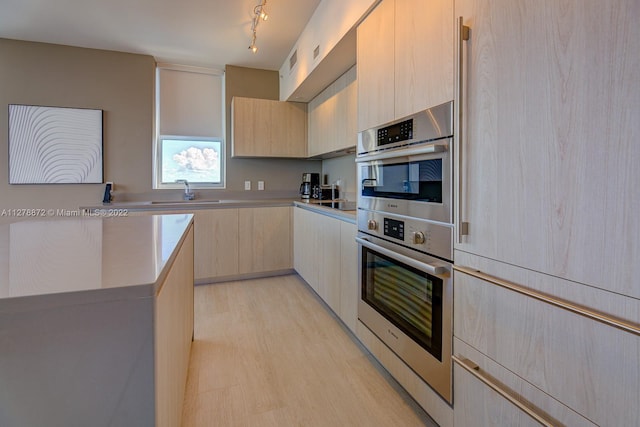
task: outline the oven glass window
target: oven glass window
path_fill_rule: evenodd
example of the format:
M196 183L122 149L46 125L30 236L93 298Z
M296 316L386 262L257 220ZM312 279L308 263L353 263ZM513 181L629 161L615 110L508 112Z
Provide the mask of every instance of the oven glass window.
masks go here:
M437 277L401 263L367 248L362 247L362 257L363 267L362 299L440 361L442 360L442 293L443 281Z
M442 159L433 159L395 164L384 164L362 165L362 196L381 197L414 200L437 203L442 203L443 184L442 179Z

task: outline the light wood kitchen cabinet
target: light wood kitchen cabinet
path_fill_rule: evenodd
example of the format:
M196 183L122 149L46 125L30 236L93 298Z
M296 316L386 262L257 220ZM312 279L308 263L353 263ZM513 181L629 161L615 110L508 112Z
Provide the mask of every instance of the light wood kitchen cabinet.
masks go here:
M452 100L454 96L454 31L453 0L383 0L358 27L357 57L358 61L358 130L362 131Z
M207 210L194 210L195 242L195 280L204 280L215 277L233 276L239 274L239 259L238 255L239 229L238 219L239 215L239 209L211 209Z
M294 208L293 226L294 256L293 254L294 268L303 279L318 293L319 274L318 251L318 242L320 234L320 228L316 226L316 219L319 215L310 211L299 208Z
M331 217L300 208L296 208L294 216L294 249L295 253L294 264L295 269L300 275L329 306L334 312L339 313L340 309L341 286L340 277L340 264L341 260L340 251L340 221Z
M204 283L226 279L240 278L247 275L254 276L291 270L293 266L292 245L292 221L291 206L275 206L271 207L254 207L153 211L144 211L132 212L131 215L172 214L184 214L189 213L194 215L194 275L196 283Z
M356 67L354 66L308 103L308 138L309 148L308 155L312 157L343 150L356 145L357 137L356 123L357 119L357 92Z
M454 100L454 29L453 0L397 0L395 4L394 70L395 84L395 118L399 118Z
M614 327L529 296L521 294L463 272L455 271L454 278L456 289L454 296L454 337L469 347L454 346L454 355L472 360L492 376L497 376L499 381L506 382L500 371L517 377L517 381L507 381L506 387L565 425L581 425L576 420L583 418L597 425L637 425L640 420L640 409L637 404L640 399L640 337L631 332ZM562 289L562 298L572 304L582 306L592 311L638 324L640 305L637 300L595 288L587 289L583 285L559 279L552 279L544 274L471 255L456 253L456 264L469 266L472 272L479 270L489 275L544 294ZM474 412L483 405L494 405L484 409L486 415L502 412L503 403L484 393L477 393L478 384L457 373L454 377L454 406L457 417L474 420Z
M472 35L463 50L465 73L463 126L466 131L461 148L463 159L461 203L462 220L469 223L469 234L455 247L465 251L636 298L640 298L640 216L639 168L640 150L640 121L630 118L639 114L638 57L628 53L640 51L640 29L631 10L638 11L638 3L631 0L567 2L548 0L530 3L506 0L455 0L455 16L462 16Z
M357 54L358 132L393 120L395 112L394 101L395 92L394 85L394 30L395 0L383 0L378 5L357 28Z
M303 158L307 157L307 104L261 99L234 97L232 101L232 157L280 157Z
M485 383L482 379L497 387L501 391L525 404L535 415L552 425L595 427L597 425L541 391L460 340L455 338L454 346L461 362L470 368L473 374L458 363L454 363L454 399L455 403L454 418L454 426L459 427L492 426L524 426L538 427L542 425L530 415Z
M238 214L239 231L238 238L238 261L240 274L255 273L259 272L285 270L292 269L292 245L291 230L292 226L291 207L286 207L271 207L239 209Z
M358 248L355 240L357 233L357 228L356 224L348 223L341 220L340 225L340 305L339 316L348 328L354 333L356 332L357 320L357 307L360 291L360 285L358 281L358 272L359 268L358 259Z
M318 227L318 235L319 239L316 243L318 250L319 279L318 292L320 296L336 314L340 313L341 284L340 277L341 255L340 220L320 214L316 214L315 226Z
M358 296L357 277L357 249L355 241L356 225L342 220L301 208L294 208L294 267L299 274L346 325L355 332L357 317L357 300Z

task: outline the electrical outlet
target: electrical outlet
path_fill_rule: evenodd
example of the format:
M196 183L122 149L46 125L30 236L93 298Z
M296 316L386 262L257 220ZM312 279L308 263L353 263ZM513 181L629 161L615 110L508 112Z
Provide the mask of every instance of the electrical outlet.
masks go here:
M258 189L259 191L263 191L265 189L265 185L264 181L258 181Z
M249 190L251 190L251 181L245 181L244 185L244 189L248 191Z

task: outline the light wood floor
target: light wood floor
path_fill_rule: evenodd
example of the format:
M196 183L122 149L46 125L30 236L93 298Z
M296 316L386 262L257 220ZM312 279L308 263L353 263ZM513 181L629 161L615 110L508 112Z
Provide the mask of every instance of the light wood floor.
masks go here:
M297 275L200 286L195 287L195 338L193 342L183 417L183 427L202 426L323 426L414 426L435 425L421 409L371 361L371 357L358 346L317 297Z

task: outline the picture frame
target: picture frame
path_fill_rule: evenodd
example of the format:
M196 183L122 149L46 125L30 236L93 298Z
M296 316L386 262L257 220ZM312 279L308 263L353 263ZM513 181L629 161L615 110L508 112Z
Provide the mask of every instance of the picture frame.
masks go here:
M9 184L90 184L103 183L103 110L99 109L59 107L9 104Z

